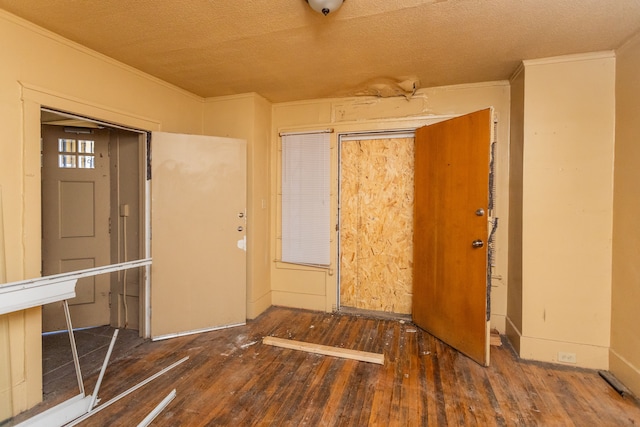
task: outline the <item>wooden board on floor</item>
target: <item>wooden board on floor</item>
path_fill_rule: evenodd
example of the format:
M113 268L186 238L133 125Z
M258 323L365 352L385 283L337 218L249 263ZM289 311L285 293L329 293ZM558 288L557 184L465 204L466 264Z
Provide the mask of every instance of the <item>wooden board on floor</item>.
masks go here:
M269 336L263 338L263 343L269 345L290 349L304 351L312 353L344 358L383 365L384 365L384 355L380 354L334 347L299 341L285 339Z

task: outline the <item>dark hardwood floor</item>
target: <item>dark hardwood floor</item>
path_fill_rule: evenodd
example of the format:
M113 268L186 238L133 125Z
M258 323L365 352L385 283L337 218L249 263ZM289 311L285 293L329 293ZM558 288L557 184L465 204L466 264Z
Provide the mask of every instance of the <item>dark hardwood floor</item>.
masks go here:
M491 367L483 368L408 322L273 307L257 319L241 327L137 345L109 365L100 391L101 403L106 401L185 356L191 357L187 361L82 423L87 426L136 426L174 388L178 395L151 425L157 426L498 426L611 426L640 425L640 405L631 397L621 397L594 371L518 360L510 346L492 347ZM261 340L267 335L364 351L385 353L384 366L263 345ZM98 374L93 374L85 380L88 393L92 391ZM69 376L72 386L76 378Z
M75 369L69 340L69 336L67 332L47 334L43 335L43 398L46 403L61 401L70 393L79 391L75 375ZM100 371L115 329L108 326L76 330L74 334L82 373L84 378L88 378ZM124 357L145 341L138 337L138 330L121 329L118 333L111 360ZM92 393L92 389L87 389L86 394Z

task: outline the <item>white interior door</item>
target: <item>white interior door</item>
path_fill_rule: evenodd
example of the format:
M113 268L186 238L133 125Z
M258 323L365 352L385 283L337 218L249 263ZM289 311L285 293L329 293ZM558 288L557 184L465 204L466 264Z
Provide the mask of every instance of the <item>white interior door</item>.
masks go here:
M151 269L151 337L157 339L242 324L246 321L246 141L237 139L153 132L151 145L152 167L151 192L151 247L153 262Z

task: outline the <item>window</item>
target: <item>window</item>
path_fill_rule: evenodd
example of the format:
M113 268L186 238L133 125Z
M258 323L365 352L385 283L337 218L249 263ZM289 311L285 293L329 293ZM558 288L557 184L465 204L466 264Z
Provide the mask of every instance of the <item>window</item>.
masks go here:
M65 138L58 138L58 162L59 168L80 168L95 169L95 155L95 142L92 140L80 140Z
M330 265L330 136L328 132L318 133L283 135L282 140L282 262L315 265Z

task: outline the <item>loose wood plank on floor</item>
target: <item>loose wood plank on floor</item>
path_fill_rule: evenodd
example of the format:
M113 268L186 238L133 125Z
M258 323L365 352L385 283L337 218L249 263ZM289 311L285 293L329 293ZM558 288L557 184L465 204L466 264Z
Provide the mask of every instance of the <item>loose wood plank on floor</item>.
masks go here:
M360 351L334 347L300 341L283 339L276 337L265 337L263 340L263 344L289 349L304 351L321 355L338 357L365 362L373 363L382 365L384 362L384 355Z

